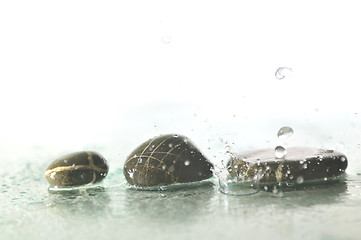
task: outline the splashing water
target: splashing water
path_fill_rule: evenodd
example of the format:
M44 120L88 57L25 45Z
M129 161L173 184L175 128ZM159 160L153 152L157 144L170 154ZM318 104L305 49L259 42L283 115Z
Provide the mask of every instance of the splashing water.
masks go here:
M226 168L224 168L217 172L216 175L219 181L220 192L221 192L227 195L236 196L245 196L258 193L260 190L259 182L255 178L254 181L241 181L239 178L231 176Z
M276 72L275 75L275 77L279 80L281 80L287 77L290 77L291 76L293 71L292 70L291 68L287 67L279 67Z
M294 132L292 128L290 127L284 126L286 127L283 127L279 130L277 135L279 139L284 139L288 138L293 135L293 131Z

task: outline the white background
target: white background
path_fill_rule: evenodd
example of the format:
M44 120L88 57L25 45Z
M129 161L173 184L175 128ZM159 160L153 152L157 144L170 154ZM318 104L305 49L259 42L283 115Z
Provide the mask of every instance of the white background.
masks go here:
M189 134L198 142L207 134L207 139L216 136L232 138L230 132L234 133L232 141L249 141L262 135L262 144L271 141L265 131L275 134L284 123L305 126L296 130L293 138L305 136L322 145L321 140L332 139L331 147L337 147L341 142L349 149L356 149L359 139L360 87L360 70L361 42L360 30L361 16L358 1L141 1L0 1L0 151L9 155L38 147L53 148L60 152L92 147L111 146L108 156L126 155L134 146L156 134L168 131ZM293 75L280 81L274 77L278 67L289 67L293 69ZM250 130L253 135L246 131L237 133L237 127ZM122 153L114 147L128 146ZM310 137L309 133L320 128L320 132Z

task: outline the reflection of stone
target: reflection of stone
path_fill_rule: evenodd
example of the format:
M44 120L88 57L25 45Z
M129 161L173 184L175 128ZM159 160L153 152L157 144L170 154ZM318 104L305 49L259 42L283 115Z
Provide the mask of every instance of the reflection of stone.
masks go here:
M287 156L280 159L275 157L274 150L272 149L251 151L237 154L227 163L228 170L232 176L236 177L242 181L258 181L263 184L286 183L297 183L295 184L307 183L307 181L318 181L333 180L344 173L347 166L347 157L341 153L331 150L326 150L304 147L287 148Z
M140 186L147 186L166 185L174 183L182 183L200 181L209 178L213 175L213 165L188 138L180 135L168 134L170 135L163 135L150 139L139 146L130 154L125 163L124 168L124 174L128 182L133 185Z
M72 190L66 191L50 192L49 196L44 200L44 202L48 209L55 213L59 215L69 216L70 213L72 217L93 216L99 216L103 214L107 214L107 208L109 210L110 197L108 193L104 187L100 187L88 188L80 188Z
M128 189L126 192L126 199L124 208L127 209L127 216L134 218L138 223L139 221L146 222L152 222L156 219L156 223L160 221L183 224L188 221L199 218L201 216L206 216L211 213L217 198L217 188L211 181L203 181L205 182L190 185L182 188L172 189L168 189L165 191L139 191Z
M50 164L45 173L46 178L50 185L58 187L79 186L83 185L92 184L102 181L106 176L108 172L109 167L107 161L99 154L95 152L84 151L82 152L76 152L62 157L56 160Z
M276 213L280 216L290 216L287 214L299 211L304 212L304 207L311 207L317 205L317 206L326 208L345 201L345 194L348 190L348 185L344 182L334 182L331 184L303 185L294 186L296 188L281 188L277 194L272 193L272 187L269 188L269 191L261 191L257 194L251 195L244 197L229 197L226 195L221 196L220 201L220 205L224 207L229 215L238 217L263 216L269 216Z

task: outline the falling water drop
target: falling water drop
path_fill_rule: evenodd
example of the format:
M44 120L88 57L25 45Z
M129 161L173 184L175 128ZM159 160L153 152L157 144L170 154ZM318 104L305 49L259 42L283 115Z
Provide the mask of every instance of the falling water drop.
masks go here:
M293 129L290 127L284 126L286 127L283 127L279 130L277 136L279 137L277 138L284 139L285 139L289 137L293 134Z
M292 70L291 68L287 67L279 67L276 72L275 75L275 77L279 80L281 80L287 77L290 77L291 76L293 71Z
M284 158L287 154L287 152L285 148L281 146L277 146L275 149L275 157L278 158Z

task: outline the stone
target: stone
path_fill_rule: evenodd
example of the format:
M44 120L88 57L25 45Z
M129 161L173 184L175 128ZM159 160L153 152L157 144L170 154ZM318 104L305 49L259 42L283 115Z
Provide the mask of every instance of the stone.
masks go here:
M213 177L213 165L187 137L175 134L168 134L152 138L137 147L128 157L125 162L123 172L129 184L142 187L169 185L175 183L183 183L199 181Z
M347 159L345 155L339 152L329 150L306 147L291 147L286 149L287 153L283 158L276 158L274 149L269 149L250 151L236 154L228 161L227 166L228 171L233 177L237 177L241 181L258 181L262 184L290 183L299 184L305 183L311 181L337 180L338 177L344 173L347 167Z
M83 151L81 152L75 152L59 158L50 164L45 173L45 177L51 186L60 187L67 187L89 185L100 182L107 176L109 168L107 162L103 156L98 153L90 151Z

